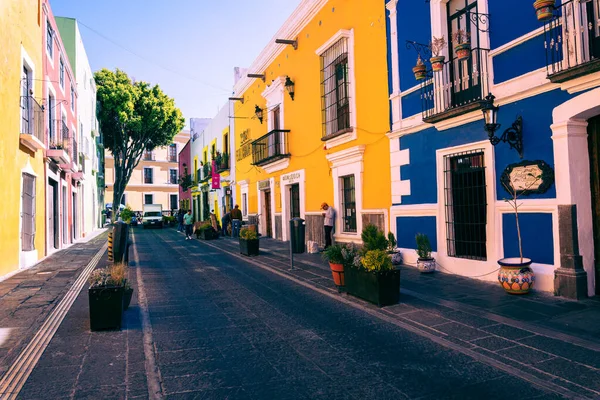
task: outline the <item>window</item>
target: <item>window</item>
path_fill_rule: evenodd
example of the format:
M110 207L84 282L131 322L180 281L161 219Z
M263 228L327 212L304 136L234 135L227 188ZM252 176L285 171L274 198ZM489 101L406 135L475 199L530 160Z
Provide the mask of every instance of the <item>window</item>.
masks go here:
M51 145L56 142L56 135L55 120L54 122L55 116L55 104L54 97L49 94L48 99L47 111L48 117L48 124L49 144Z
M273 125L273 130L277 130L281 129L280 122L281 113L280 106L276 106L272 111Z
M54 33L51 25L49 20L47 20L47 38L46 36L47 44L47 51L50 57L52 58L53 54L53 39Z
M21 238L21 246L23 251L30 251L35 250L35 246L34 242L35 236L35 177L28 174L22 174L23 182L22 201L21 224L22 222Z
M30 93L32 85L31 82L31 73L25 65L22 72L21 89L21 119L22 117L21 133L33 133L33 121L32 102L32 98Z
M153 182L153 169L151 168L144 168L144 184L152 184Z
M229 134L227 133L225 133L223 137L223 154L228 154L229 152Z
M169 162L177 162L177 144L173 143L174 144L169 145L168 154Z
M452 257L482 260L486 260L486 188L484 158L483 149L467 152L444 156L444 182L447 244L448 256Z
M354 175L340 177L341 183L342 197L341 195L342 202L341 206L343 219L343 232L348 232L353 233L357 232L356 210L355 187L355 179Z
M300 195L299 184L294 184L290 186L290 218L300 218Z
M61 88L65 89L64 88L65 84L65 67L64 62L62 57L61 55L59 62L59 81Z
M349 131L350 125L349 73L348 54L348 38L342 38L321 55L321 71L322 115L323 130L322 135L324 137L336 136Z
M178 205L178 195L176 194L170 194L170 209L172 210L176 210Z
M144 204L153 204L153 194L144 194Z
M169 172L169 183L172 184L177 184L177 169L170 169Z
M214 143L211 147L211 159L215 157L216 151L216 147Z
M242 214L244 217L248 215L247 202L247 193L243 193L242 196Z
M71 101L71 110L74 111L75 101L75 91L72 82L71 83L70 91Z
M150 150L145 150L144 153L144 160L149 161L153 161L154 159L154 155L152 151Z

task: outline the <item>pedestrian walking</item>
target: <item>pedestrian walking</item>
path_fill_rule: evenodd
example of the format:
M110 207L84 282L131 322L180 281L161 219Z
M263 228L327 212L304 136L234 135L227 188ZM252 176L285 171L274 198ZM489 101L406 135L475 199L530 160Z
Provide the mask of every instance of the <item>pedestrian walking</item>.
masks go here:
M228 236L228 229L227 229L231 221L231 214L232 213L228 212L222 217L222 235L224 236Z
M329 206L326 202L323 202L320 208L326 212L321 214L324 218L324 222L325 244L325 249L332 245L332 241L331 236L334 224L334 220L335 212L333 208Z
M239 211L239 205L236 204L234 208L231 212L232 233L232 237L239 237L240 229L242 221L242 213L240 209Z
M183 221L184 223L184 217L185 213L184 210L180 209L178 212L177 217L178 225L178 229L176 229L180 232L183 232L184 230L184 226Z
M192 236L193 220L192 214L191 210L188 210L183 219L184 223L185 232L186 238L186 240L192 239L191 234Z

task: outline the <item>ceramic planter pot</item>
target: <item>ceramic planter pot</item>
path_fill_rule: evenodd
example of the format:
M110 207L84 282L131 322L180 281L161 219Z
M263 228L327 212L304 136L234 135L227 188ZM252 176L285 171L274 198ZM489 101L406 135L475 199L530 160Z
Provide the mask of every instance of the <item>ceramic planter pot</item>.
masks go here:
M554 14L553 15L555 0L536 0L533 5L536 11L536 16L539 21L547 21L553 18Z
M436 269L436 263L434 258L418 258L417 262L417 266L418 270L422 273L431 273L435 271Z
M330 269L331 269L334 282L335 285L339 287L339 286L343 286L345 285L344 268L343 264L341 264L333 263L329 262Z
M455 48L456 55L458 60L460 61L469 59L471 55L471 44L469 43L461 43L463 44L458 44Z
M423 64L419 64L412 68L416 80L422 80L426 78L426 65Z
M430 58L431 66L432 64L432 69L434 72L438 72L443 70L444 63L445 59L445 56L438 56Z
M533 286L535 282L535 276L533 271L530 267L532 260L527 258L523 258L521 263L521 257L516 257L512 258L505 258L498 261L498 263L501 267L498 274L498 281L507 293L514 294L527 294Z
M402 264L403 260L402 255L400 252L394 252L389 254L390 257L393 265L398 265Z

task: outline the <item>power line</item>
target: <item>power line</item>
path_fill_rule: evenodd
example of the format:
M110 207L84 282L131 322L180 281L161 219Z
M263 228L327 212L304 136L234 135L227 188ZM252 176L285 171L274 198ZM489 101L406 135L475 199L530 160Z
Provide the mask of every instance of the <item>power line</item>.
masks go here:
M132 50L124 46L84 23L79 20L78 19L78 23L109 42L122 49L136 56L141 59L154 65L162 69L187 79L204 85L212 88L217 89L229 94L233 90L223 88L200 80L196 78L170 68L160 64L144 56L139 54Z

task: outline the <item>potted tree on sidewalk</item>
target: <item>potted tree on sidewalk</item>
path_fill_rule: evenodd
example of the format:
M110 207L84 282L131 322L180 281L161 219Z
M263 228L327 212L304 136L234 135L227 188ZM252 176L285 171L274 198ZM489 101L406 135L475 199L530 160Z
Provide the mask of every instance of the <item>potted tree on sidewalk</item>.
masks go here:
M126 286L126 266L122 263L116 263L105 268L94 270L89 279L90 286L88 291L89 297L90 325L92 331L112 329L120 329L123 310L124 308L124 297Z

